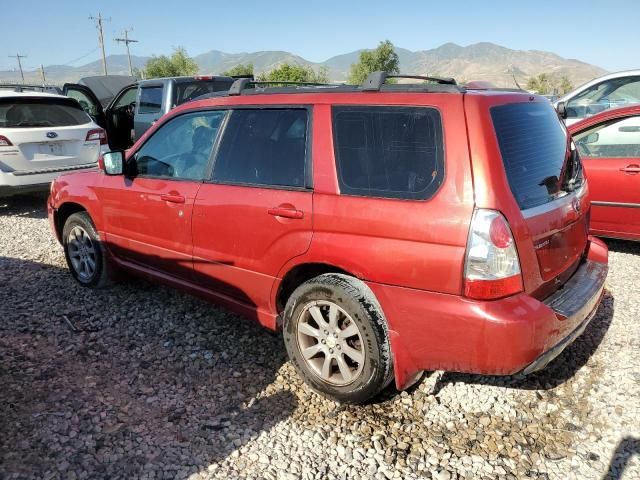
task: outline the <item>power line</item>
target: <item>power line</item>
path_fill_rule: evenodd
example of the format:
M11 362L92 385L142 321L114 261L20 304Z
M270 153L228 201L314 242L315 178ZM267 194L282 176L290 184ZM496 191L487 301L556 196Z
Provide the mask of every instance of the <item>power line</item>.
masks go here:
M18 53L17 52L15 56L9 55L10 58L16 58L20 72L21 78L22 83L24 83L24 76L21 62L21 58L26 58L26 55L21 55Z
M102 17L101 13L99 12L97 17L91 16L88 18L91 20L95 20L99 35L99 43L102 53L103 74L106 76L107 74L107 69L105 49L104 41L103 28L103 22L112 20L109 18L106 19Z
M123 31L123 38L116 38L115 41L124 43L126 47L127 57L128 57L129 71L130 75L133 76L133 70L130 52L129 47L129 43L136 43L139 41L132 39L128 38L128 33L134 29L130 28L129 30L125 29Z
M83 55L72 60L61 64L62 65L68 65L76 62L87 57L92 54L100 48L99 46L94 48L91 51Z

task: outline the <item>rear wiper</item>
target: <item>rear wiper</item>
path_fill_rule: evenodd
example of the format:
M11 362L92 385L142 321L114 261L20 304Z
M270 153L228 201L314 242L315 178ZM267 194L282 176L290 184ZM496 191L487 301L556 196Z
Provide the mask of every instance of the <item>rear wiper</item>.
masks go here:
M579 178L582 171L582 166L577 148L573 148L569 157L567 167L565 171L564 180L560 189L569 193L575 191L581 184L581 182L578 183Z

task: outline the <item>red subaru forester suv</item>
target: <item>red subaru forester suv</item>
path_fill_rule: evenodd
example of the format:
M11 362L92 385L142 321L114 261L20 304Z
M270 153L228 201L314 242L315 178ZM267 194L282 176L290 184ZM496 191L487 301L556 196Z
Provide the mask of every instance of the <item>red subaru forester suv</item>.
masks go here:
M412 84L385 84L386 74L376 71L360 86L264 86L240 78L229 91L188 103L167 114L128 151L105 153L100 170L61 176L52 185L48 206L51 227L62 244L71 273L85 287L103 287L115 270L139 274L204 297L254 319L269 329L281 328L290 359L306 382L315 390L337 401L356 403L368 400L394 379L399 389L408 387L422 371L438 369L496 375L525 374L541 369L585 330L601 299L608 266L606 245L588 235L590 208L588 187L576 148L549 101L526 92L457 86L454 80L422 77Z

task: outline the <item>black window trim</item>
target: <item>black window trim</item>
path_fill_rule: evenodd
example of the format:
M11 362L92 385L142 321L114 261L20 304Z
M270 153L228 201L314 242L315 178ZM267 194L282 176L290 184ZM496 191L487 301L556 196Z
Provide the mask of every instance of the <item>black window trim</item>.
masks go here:
M181 114L172 116L163 121L151 135L133 152L127 157L126 162L134 161L141 149L166 125L170 123L174 120L181 117L198 113L206 113L212 111L225 111L225 115L221 122L213 147L203 173L203 178L198 180L192 179L174 177L170 177L154 175L141 175L139 174L131 176L132 179L140 178L149 179L155 179L178 182L204 183L212 163L212 159L218 143L229 116L228 114L229 108L218 108L202 107L179 113Z
M313 125L313 105L305 104L260 104L256 105L231 105L219 108L208 108L209 110L224 109L230 112L234 110L307 110L307 125L305 153L305 185L301 187L291 186L284 186L253 183L236 182L213 180L213 173L221 140L224 136L230 114L226 116L221 127L217 138L212 150L212 154L208 168L205 172L205 179L203 183L211 184L237 186L277 190L302 191L313 191L313 172L312 149Z
M330 124L332 141L333 145L332 151L338 189L338 195L360 198L365 198L409 202L425 203L434 199L442 188L447 179L447 167L446 131L441 108L435 105L395 104L382 104L368 103L366 104L356 103L331 104L331 120ZM338 156L336 152L337 144L337 131L334 120L334 109L344 107L359 108L398 108L421 109L428 109L435 110L438 114L440 122L440 127L442 135L442 170L440 182L435 190L430 195L425 198L408 198L388 196L356 194L343 192L341 188L340 169Z

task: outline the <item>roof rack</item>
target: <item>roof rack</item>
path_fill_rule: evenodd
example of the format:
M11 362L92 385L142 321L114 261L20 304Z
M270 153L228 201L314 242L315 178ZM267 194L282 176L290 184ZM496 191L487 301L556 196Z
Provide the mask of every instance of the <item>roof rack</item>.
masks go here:
M362 91L379 91L385 83L388 78L402 78L429 81L444 85L457 85L456 81L452 78L448 78L429 76L408 75L394 74L389 74L383 71L377 71L369 74L362 84L361 87Z
M237 78L229 89L228 94L230 96L235 96L242 95L242 91L251 85L256 86L276 85L293 86L331 86L331 84L314 82L301 82L279 81L255 81L251 78Z

